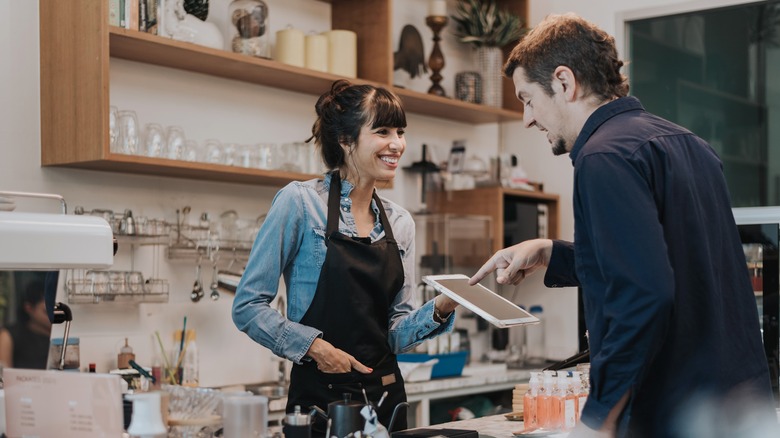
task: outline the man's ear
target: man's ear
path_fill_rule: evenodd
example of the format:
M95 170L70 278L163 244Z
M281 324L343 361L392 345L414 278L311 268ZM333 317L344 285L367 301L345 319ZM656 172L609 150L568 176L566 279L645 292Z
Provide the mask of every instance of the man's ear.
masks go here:
M568 67L564 66L558 66L553 73L553 86L556 91L561 92L567 101L573 101L577 96L578 85L572 70Z

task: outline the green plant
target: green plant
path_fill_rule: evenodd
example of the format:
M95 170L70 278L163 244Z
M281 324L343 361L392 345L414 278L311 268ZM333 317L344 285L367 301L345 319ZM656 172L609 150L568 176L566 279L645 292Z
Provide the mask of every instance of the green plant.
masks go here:
M494 0L458 0L456 15L451 16L456 24L455 34L461 42L474 45L476 47L486 46L491 47L502 47L519 39L525 31L520 17L505 10L499 10Z

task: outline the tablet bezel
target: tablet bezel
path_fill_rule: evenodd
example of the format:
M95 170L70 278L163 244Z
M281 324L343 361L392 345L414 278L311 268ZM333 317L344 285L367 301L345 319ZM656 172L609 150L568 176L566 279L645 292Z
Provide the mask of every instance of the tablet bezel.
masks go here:
M478 288L484 294L493 294L509 306L514 308L526 315L522 317L509 319L500 319L475 303L443 285L438 281L443 280L469 280L468 276L461 274L447 274L443 275L435 275L423 276L422 279L425 283L431 286L437 291L447 296L478 315L495 326L501 328L506 328L521 325L525 325L539 323L539 319L500 295L484 286L479 283L473 286Z

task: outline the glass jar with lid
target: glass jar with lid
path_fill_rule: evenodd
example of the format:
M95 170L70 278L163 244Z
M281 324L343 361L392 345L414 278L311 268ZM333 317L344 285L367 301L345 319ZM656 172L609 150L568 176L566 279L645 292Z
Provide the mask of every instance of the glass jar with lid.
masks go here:
M245 54L257 57L270 58L270 43L269 12L267 4L262 0L233 0L228 7L228 41L233 52Z

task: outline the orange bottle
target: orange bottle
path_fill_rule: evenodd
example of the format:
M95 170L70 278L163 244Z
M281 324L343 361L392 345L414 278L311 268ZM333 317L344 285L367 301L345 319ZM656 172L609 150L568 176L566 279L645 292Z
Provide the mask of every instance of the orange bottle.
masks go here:
M554 381L555 371L544 371L544 377L543 384L537 399L537 415L539 427L548 430L553 430L554 424L554 410L552 402L552 397L554 390Z
M582 372L575 371L572 372L573 376L573 383L572 388L577 400L577 405L576 422L579 422L581 415L583 409L589 393L588 384L583 375L582 377Z
M564 375L558 376L558 384L553 399L555 418L553 422L555 430L568 431L573 429L575 425L577 410L576 404L577 398L574 393L569 387L569 378Z
M539 395L539 372L532 372L529 382L529 388L523 399L523 408L524 430L529 431L534 430L540 427L537 414L537 398Z

